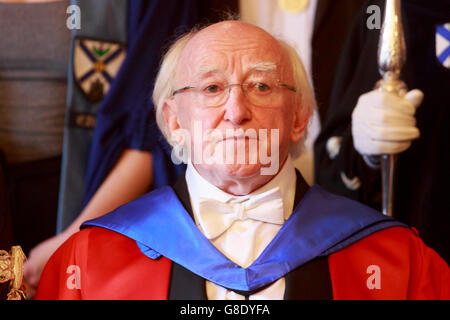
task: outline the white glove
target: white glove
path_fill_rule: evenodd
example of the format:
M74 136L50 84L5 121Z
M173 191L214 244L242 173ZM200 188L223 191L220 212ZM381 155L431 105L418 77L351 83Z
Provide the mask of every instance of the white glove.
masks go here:
M410 147L412 140L418 138L420 134L416 126L416 120L414 115L417 108L423 100L423 94L420 90L416 89L401 97L394 94L375 90L364 94L360 96L357 104L352 114L352 131L354 147L360 154L365 155L395 154L404 151Z

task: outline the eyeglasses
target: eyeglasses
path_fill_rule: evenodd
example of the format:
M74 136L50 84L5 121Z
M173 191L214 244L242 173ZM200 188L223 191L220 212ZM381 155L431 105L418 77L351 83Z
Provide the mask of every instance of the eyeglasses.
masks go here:
M194 87L192 86L188 86L178 89L173 92L173 95L189 92L193 93L197 103L202 106L209 107L216 107L225 103L229 97L232 86L240 86L242 89L249 102L257 106L269 106L279 101L283 94L283 90L286 89L296 93L296 88L290 85L268 80L270 81L252 81L240 84L225 84L213 82L203 85Z

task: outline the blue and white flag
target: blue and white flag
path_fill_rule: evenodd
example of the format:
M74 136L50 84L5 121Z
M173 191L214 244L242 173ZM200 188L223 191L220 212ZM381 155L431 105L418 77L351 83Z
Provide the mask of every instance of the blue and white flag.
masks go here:
M450 22L445 24L437 26L436 29L436 55L441 64L447 68L450 68Z

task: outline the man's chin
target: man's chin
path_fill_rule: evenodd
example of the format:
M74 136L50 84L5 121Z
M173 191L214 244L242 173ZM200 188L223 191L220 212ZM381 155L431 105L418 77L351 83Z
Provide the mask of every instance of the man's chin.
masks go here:
M217 173L221 172L225 176L238 178L242 179L249 178L261 175L261 171L262 165L258 163L254 164L217 164L211 165L210 170L213 170Z

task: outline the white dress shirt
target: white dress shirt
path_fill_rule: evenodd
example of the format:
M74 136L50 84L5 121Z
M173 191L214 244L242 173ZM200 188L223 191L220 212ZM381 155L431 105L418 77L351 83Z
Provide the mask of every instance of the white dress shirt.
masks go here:
M277 175L265 185L245 196L234 196L223 191L211 184L200 175L191 163L187 165L186 180L195 221L200 230L204 233L200 224L198 215L199 209L199 199L206 198L226 203L239 202L272 189L279 187L282 196L284 217L287 221L293 210L296 187L296 173L290 155ZM209 239L214 246L226 257L241 267L246 268L254 262L283 226L250 219L234 221L230 228L215 238ZM211 300L234 300L245 299L245 297L206 280L206 290L207 298ZM285 279L281 278L268 287L250 296L249 299L283 299L285 291Z

